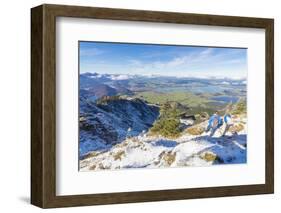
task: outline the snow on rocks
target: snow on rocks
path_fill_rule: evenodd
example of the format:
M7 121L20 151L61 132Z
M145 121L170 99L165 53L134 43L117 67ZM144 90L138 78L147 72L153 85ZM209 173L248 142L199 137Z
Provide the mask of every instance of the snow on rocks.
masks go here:
M206 133L196 136L187 134L187 133L176 139L169 139L158 136L149 136L145 134L141 134L138 136L127 138L121 143L114 146L109 151L100 152L96 151L92 153L80 160L80 171L85 171L111 169L140 168L159 168L170 167L193 166L207 166L215 164L246 163L246 138L245 129L238 133L226 136L221 136L219 132L215 134L215 136L211 137Z

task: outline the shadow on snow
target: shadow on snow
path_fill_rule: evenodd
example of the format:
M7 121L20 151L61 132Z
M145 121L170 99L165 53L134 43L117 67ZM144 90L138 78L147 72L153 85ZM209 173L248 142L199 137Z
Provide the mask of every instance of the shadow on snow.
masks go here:
M155 144L152 145L157 146L161 146L165 147L170 148L177 146L179 144L175 141L171 140L165 140L161 139L159 140L153 143Z

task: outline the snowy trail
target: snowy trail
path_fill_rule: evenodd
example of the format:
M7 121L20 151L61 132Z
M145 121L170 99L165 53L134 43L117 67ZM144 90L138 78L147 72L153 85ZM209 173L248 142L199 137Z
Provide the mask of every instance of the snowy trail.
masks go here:
M98 152L94 152L80 162L80 171L129 168L159 168L170 167L193 166L208 166L214 164L222 164L226 163L230 164L246 162L246 135L241 134L239 135L235 135L230 138L228 137L212 137L205 135L198 137L185 135L177 139L173 140L157 137L152 137L144 135L126 139L124 142L115 146L109 151L100 153Z

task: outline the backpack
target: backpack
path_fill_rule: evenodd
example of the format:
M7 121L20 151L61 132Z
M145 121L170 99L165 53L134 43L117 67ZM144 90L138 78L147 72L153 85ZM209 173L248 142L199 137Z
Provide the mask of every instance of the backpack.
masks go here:
M212 127L212 128L216 128L219 124L219 120L217 116L213 118Z
M231 117L229 114L226 114L224 117L224 121L226 124L230 121Z

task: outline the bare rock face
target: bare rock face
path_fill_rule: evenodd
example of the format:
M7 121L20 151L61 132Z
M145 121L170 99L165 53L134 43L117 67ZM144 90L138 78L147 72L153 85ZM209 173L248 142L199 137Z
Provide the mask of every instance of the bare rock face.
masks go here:
M121 142L127 137L133 137L150 128L159 115L159 111L158 107L149 105L139 99L128 100L116 98L107 100L101 104L97 104L86 99L80 98L80 121L79 125L80 135L79 133L80 141L80 157L81 157L91 151L108 149L114 145Z

